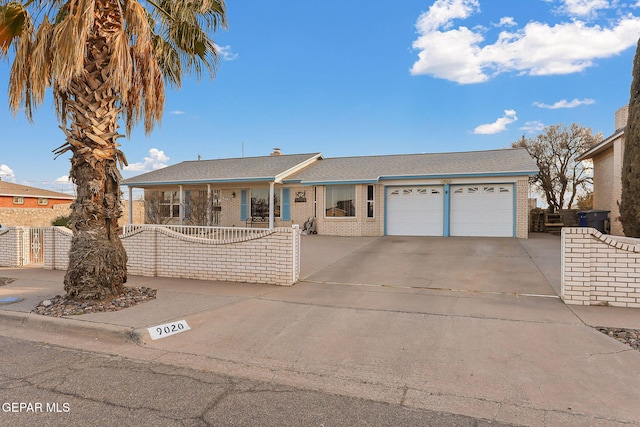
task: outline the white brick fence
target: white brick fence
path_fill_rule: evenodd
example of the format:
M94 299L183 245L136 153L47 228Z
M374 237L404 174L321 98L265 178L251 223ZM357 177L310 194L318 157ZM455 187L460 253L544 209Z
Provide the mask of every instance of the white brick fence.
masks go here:
M238 227L231 231L220 228L210 229L207 233L203 227L198 235L191 235L162 226L144 225L125 229L122 240L128 256L128 274L157 277L167 277L285 285L293 285L300 277L300 231L298 226L269 229L242 229ZM67 268L71 232L63 227L45 227L44 232L44 269L63 270ZM22 265L16 263L17 241L15 236L21 227L10 227L5 233L0 232L0 266L12 267Z
M633 307L640 308L640 239L634 239L616 236L604 235L593 228L562 228L562 297L566 304L585 305L606 305L622 307Z

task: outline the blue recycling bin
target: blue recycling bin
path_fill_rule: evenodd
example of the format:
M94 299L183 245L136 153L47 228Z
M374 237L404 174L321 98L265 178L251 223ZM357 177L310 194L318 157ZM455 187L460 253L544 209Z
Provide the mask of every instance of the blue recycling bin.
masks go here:
M587 227L588 225L587 217L586 212L582 211L580 211L579 213L578 211L579 225L581 227Z

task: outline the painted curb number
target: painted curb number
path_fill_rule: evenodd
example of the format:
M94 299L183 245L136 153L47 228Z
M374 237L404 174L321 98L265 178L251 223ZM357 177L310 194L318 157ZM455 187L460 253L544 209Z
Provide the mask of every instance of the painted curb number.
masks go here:
M184 331L191 330L185 319L179 321L173 322L151 327L147 328L149 332L151 339L154 340L170 336Z

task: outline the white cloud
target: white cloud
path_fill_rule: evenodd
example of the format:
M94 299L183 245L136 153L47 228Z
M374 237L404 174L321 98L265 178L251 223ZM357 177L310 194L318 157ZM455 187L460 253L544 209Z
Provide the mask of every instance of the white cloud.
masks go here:
M504 17L500 19L499 23L494 26L498 27L510 27L519 25L515 22L515 21L513 17Z
M70 184L71 182L70 178L68 175L64 175L57 178L56 178L54 182L57 184Z
M504 113L505 113L503 117L499 118L493 123L480 125L475 128L473 132L475 134L481 134L490 135L499 133L504 131L509 124L513 123L518 120L516 114L516 110L505 110Z
M3 164L0 164L0 176L2 179L9 178L9 180L15 179L15 175L13 170L7 165Z
M629 14L619 17L615 23L608 25L590 25L577 19L551 25L541 22L530 21L524 27L501 31L494 43L484 43L487 30L477 26L470 29L462 25L454 28L454 20L467 18L480 9L478 0L437 0L430 9L419 17L416 24L419 36L413 43L413 48L418 51L418 59L411 68L411 75L428 75L464 84L484 82L500 74L510 72L527 75L544 75L567 74L579 72L593 65L595 60L614 56L636 44L640 30L640 18ZM581 11L582 6L595 10L603 6L596 0L588 4L565 2L574 11ZM508 17L500 21L506 23L511 22Z
M183 111L179 110L176 110L172 111L168 114L177 115L183 115L186 113Z
M543 131L546 127L544 123L540 121L528 121L521 127L519 129L524 131L530 134L537 134Z
M552 104L547 104L535 101L533 105L540 108L551 109L560 109L575 108L582 105L590 105L595 103L595 100L587 98L581 100L576 98L571 101L567 101L565 98Z
M222 46L216 44L215 46L219 56L222 60L227 61L232 61L238 58L239 54L233 53L230 45Z
M159 169L163 168L167 166L166 162L170 159L164 152L155 148L151 148L149 151L149 156L144 158L143 162L134 163L124 167L123 169L128 171L143 172Z
M607 9L611 7L608 0L563 0L563 6L561 6L560 10L571 15L583 17L588 17L594 15L598 10Z

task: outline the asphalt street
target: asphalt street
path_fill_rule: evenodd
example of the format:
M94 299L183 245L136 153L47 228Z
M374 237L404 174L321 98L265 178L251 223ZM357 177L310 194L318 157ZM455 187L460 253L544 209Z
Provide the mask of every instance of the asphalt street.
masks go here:
M432 411L409 409L396 405L226 376L199 370L178 367L152 362L142 362L112 355L77 350L5 337L0 337L0 360L12 362L0 364L0 425L17 427L46 426L204 426L458 426L507 426L511 425Z

